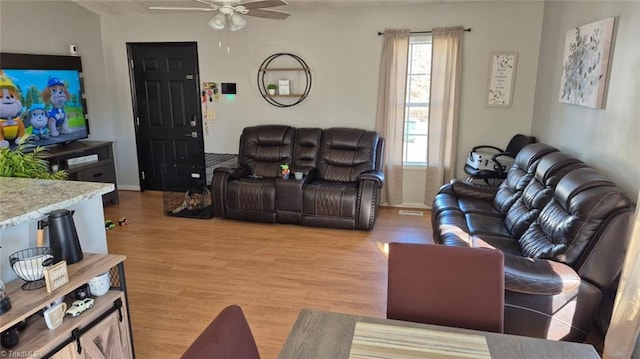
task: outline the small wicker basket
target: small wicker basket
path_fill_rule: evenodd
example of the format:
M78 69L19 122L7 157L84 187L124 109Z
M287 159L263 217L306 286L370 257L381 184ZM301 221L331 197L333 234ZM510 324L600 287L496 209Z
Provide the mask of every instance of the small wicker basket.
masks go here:
M9 262L11 267L17 276L26 282L22 286L22 290L31 290L41 288L46 285L44 278L44 268L52 264L53 264L53 253L50 247L36 247L15 252L9 256Z

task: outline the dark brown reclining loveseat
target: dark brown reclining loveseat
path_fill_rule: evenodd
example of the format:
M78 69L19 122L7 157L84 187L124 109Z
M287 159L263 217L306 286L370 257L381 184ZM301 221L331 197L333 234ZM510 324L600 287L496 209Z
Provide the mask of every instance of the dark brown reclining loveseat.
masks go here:
M628 231L634 209L630 200L612 181L580 161L545 144L540 143L526 146L518 155L504 182L497 188L454 180L442 188L434 200L432 216L435 242L445 245L497 248L505 254L505 333L553 339L583 341L594 324L603 332L608 324L602 322L601 312L606 310L602 295L615 286L628 244Z
M213 177L212 191L216 216L242 220L298 224L322 227L371 230L376 219L384 177L381 171L384 141L376 132L349 128L296 128L284 125L263 125L245 128L241 136L237 168L215 168ZM289 165L291 172L289 179L281 178L281 164ZM295 180L293 174L298 171L305 173L303 180Z

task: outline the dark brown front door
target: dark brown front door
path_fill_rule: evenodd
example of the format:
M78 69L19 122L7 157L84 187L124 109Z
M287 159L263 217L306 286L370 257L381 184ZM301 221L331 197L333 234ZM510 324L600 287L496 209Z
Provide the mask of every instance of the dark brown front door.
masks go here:
M127 43L134 98L134 111L141 190L162 190L162 165L187 165L204 166L204 151L203 134L199 96L197 50L197 43Z

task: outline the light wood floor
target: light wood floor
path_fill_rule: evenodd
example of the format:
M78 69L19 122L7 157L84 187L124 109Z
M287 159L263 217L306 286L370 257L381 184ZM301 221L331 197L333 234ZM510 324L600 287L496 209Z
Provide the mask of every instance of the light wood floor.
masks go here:
M379 317L385 317L387 268L386 256L381 252L382 243L394 241L432 243L430 213L425 211L424 217L399 215L398 209L382 208L374 229L370 232L313 228L289 225L256 223L217 219L208 220L167 217L162 214L162 194L158 192L138 192L120 191L120 205L105 207L105 218L115 221L125 215L131 224L107 232L109 252L127 255L125 266L135 349L138 358L178 358L221 309L230 304L239 304L245 312L263 359L276 358L299 312L303 307Z

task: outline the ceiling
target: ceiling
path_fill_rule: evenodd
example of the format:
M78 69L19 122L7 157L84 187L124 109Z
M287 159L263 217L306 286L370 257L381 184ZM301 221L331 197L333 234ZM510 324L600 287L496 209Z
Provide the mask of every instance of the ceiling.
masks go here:
M149 6L177 6L175 7L205 6L190 0L70 0L99 15L151 14L168 13L148 9ZM285 0L290 4L283 7L278 7L278 10L287 10L321 8L367 7L407 5L424 3L441 2L444 0ZM244 0L243 2L255 1L253 0Z

